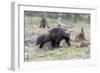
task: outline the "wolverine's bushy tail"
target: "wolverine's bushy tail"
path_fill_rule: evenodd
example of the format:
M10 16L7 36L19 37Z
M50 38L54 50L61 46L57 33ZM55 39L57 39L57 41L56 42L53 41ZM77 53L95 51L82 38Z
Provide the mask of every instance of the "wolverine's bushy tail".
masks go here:
M43 35L41 36L40 36L37 38L36 45L38 45L44 41L45 36Z

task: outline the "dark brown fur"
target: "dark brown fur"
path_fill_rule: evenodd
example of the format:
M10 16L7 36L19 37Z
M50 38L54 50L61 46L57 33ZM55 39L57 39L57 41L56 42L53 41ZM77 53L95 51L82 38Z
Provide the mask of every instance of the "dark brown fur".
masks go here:
M70 34L69 33L65 33L65 30L61 28L55 28L51 30L47 33L49 34L45 34L39 37L38 37L37 41L37 45L40 44L40 48L42 48L45 43L50 42L51 42L52 47L58 47L60 45L60 41L64 39L66 43L70 46L71 45L70 42Z

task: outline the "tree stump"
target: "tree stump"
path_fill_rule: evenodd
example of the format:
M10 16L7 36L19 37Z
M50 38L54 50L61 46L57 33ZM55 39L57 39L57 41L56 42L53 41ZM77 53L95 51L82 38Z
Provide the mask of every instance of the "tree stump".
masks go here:
M76 36L76 40L77 40L81 41L86 40L84 30L85 29L81 28L81 32Z
M47 21L47 18L45 17L43 17L40 22L40 28L47 28L45 27L49 28Z

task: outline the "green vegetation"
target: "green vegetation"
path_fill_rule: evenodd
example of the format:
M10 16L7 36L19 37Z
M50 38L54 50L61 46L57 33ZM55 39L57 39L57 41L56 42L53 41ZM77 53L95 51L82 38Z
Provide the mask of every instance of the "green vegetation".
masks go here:
M75 59L83 59L90 58L89 49L85 48L70 48L72 49L64 48L65 49L60 48L58 49L57 49L49 51L43 51L39 52L37 51L38 54L34 54L34 50L32 54L32 52L30 53L28 53L28 57L30 58L30 61L37 60L37 61L46 60L62 60ZM27 58L27 57L26 56L26 58ZM41 60L41 58L42 58L42 59ZM27 62L27 59L26 60Z

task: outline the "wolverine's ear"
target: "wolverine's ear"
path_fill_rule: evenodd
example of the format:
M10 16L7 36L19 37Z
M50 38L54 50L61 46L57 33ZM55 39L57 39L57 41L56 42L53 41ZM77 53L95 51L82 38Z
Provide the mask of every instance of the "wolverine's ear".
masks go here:
M65 32L64 30L64 37L67 37L65 36L70 35L70 32L66 30Z
M70 32L66 30L65 33L66 34L70 34Z
M65 31L66 34L70 34L75 31L71 28L70 28L66 30Z

